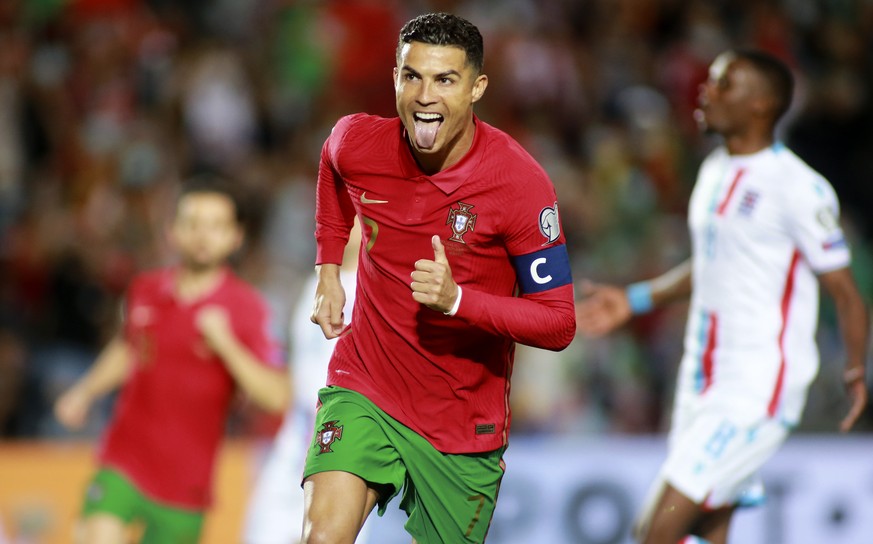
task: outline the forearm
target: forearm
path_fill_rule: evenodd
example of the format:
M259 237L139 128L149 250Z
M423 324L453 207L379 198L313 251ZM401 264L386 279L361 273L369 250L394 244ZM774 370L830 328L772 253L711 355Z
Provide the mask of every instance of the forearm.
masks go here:
M323 263L315 266L315 271L316 279L318 284L335 286L340 284L340 265L333 263Z
M845 377L847 381L866 378L866 358L868 339L868 315L865 308L861 307L846 312L845 316L840 315L839 319L841 326L846 353L846 372Z
M103 349L87 373L74 384L73 388L91 399L97 399L115 390L125 382L130 372L132 364L130 351L125 341L120 337L114 337Z
M290 402L290 391L286 372L268 366L257 358L246 346L233 337L229 336L218 345L213 347L240 388L250 398L262 409L273 412L284 412Z
M516 342L534 347L556 351L564 349L573 339L575 332L575 317L572 285L566 285L539 294L522 297L509 297L493 295L463 287L463 296L455 317L464 320L473 326L492 333L508 337Z
M665 273L650 280L636 283L627 287L627 293L632 312L636 314L644 313L652 309L675 301L687 299L691 295L692 289L692 260L688 259Z
M859 379L864 379L866 362L869 328L869 317L867 309L860 297L845 296L834 299L839 323L846 354L846 380Z

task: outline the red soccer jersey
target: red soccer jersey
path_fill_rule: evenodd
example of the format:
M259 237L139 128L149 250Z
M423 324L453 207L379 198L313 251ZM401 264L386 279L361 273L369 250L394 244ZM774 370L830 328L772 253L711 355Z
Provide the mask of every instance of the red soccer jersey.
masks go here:
M220 359L211 352L195 325L195 317L200 309L210 304L227 308L235 335L261 360L279 365L280 357L268 331L268 312L266 304L255 290L228 270L219 285L210 293L195 301L181 302L175 295L175 269L165 269L138 275L129 286L125 306L124 338L134 355L133 372L122 389L100 453L101 463L120 471L128 477L149 497L179 507L204 510L210 503L213 466L223 436L226 417L235 389L235 382Z
M509 391L515 342L551 349L563 349L574 336L575 322L572 281L553 185L541 167L511 137L477 119L473 147L458 164L431 177L422 173L408 147L401 121L360 114L341 118L323 147L317 194L317 263L339 263L353 215L357 212L364 230L351 332L339 339L329 368L328 383L361 392L382 409L429 440L440 452L455 453L489 451L505 445L510 424ZM412 297L410 283L415 260L434 257L430 237L440 235L454 278L463 290L459 310L452 318L417 303Z

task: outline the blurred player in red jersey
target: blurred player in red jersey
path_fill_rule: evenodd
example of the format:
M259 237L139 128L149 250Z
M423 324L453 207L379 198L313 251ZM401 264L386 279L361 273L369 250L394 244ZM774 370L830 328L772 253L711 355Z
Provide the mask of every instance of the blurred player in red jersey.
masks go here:
M636 528L637 538L647 544L686 542L725 544L735 508L760 504L764 495L758 469L773 456L800 420L809 387L820 365L815 339L820 286L833 297L846 350L845 385L851 399L850 411L841 423L841 431L849 431L867 404L865 368L869 318L851 271L851 255L839 223L839 202L829 182L775 138L774 126L791 105L793 79L788 67L767 53L751 50L724 52L711 63L709 78L701 87L697 119L705 131L720 135L724 141L702 163L690 201L688 223L692 238L692 258L655 279L624 288L608 285L589 285L578 307L580 332L597 336L621 326L634 314L690 296L690 306L673 410L667 458L651 489Z
M483 542L494 511L510 425L509 392L515 342L557 351L567 347L575 333L572 278L554 188L546 173L514 139L474 116L473 106L483 95L489 79L482 73L483 45L479 29L461 17L442 13L417 16L400 29L394 78L398 117L388 119L359 113L341 118L324 144L318 178L316 224L318 282L312 317L328 338L339 338L330 363L304 473L305 516L303 542L351 543L375 505L383 513L389 500L402 491L400 506L408 515L406 529L418 543ZM343 248L356 214L364 228L355 302L348 328L342 310L346 295L338 276Z
M98 471L87 490L78 539L87 544L122 543L131 523L144 525L143 543L196 543L200 537L205 509L210 505L213 469L231 402L238 387L261 408L278 413L286 408L289 396L287 377L279 365L281 357L268 332L268 307L259 294L230 270L225 261L244 241L237 203L223 181L210 177L199 177L184 186L167 236L181 259L178 265L140 274L132 280L125 298L123 330L106 346L90 370L56 401L55 416L70 429L81 426L93 401L121 386L114 416L100 446Z

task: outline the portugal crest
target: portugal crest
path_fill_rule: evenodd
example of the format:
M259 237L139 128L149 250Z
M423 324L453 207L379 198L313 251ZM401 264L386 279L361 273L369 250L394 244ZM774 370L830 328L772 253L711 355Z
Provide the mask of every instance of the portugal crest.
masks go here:
M329 453L333 452L331 445L337 440L341 439L343 431L343 426L336 426L339 420L334 420L323 423L323 428L315 434L320 448L319 454Z
M466 204L459 201L457 204L460 208L450 208L448 217L446 223L451 225L452 235L448 240L466 244L462 236L467 232L473 230L477 218L477 214L472 214L469 210L475 205Z

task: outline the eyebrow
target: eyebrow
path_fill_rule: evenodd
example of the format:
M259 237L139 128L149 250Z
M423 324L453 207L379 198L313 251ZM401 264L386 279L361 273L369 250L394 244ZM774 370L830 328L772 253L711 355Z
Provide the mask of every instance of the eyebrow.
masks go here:
M462 77L461 73L456 70L452 69L436 74L434 77L438 79L454 75L458 77ZM401 69L402 72L408 72L418 77L422 77L419 72L407 65L404 65Z

